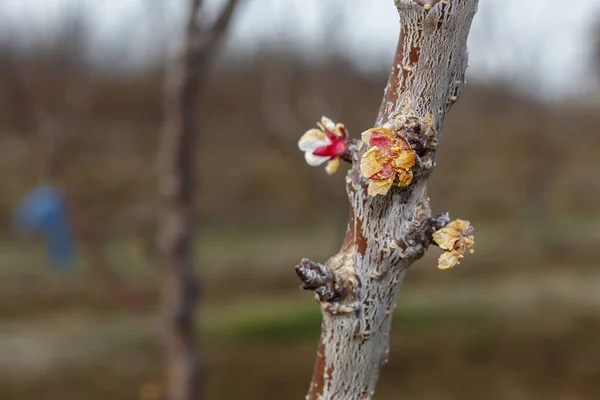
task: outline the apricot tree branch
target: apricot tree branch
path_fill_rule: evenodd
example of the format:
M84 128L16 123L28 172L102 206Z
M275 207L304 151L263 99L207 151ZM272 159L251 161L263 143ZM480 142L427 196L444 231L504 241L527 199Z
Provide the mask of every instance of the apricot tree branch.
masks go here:
M472 228L466 220L450 221L447 213L432 217L426 190L427 180L434 167L438 141L446 114L461 93L467 61L466 44L471 22L477 8L478 0L451 0L433 1L395 0L400 15L401 31L393 66L374 128L367 129L362 135L362 142L351 142L344 126L324 119L317 129L308 130L298 143L308 163L314 166L327 163L328 172L340 157L353 163L346 177L347 191L351 207L351 216L341 250L322 265L304 259L295 269L305 289L314 290L321 305L323 322L314 371L307 399L369 399L373 396L380 368L387 361L392 313L395 307L397 293L409 268L433 242L443 250L438 267L442 269L453 267L473 245Z

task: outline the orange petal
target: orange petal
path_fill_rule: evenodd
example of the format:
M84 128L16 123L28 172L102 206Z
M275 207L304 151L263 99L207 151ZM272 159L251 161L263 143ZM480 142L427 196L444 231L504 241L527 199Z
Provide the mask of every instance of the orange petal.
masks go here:
M371 128L361 134L361 137L364 142L370 145L370 141L373 134L378 133L385 136L386 137L392 142L396 140L389 129L385 128Z
M468 221L460 220L455 220L433 233L433 239L441 249L446 250L440 257L438 261L439 263L438 268L443 269L447 269L452 267L459 263L460 259L464 258L464 253L466 249L472 249L474 242L474 237L468 234L472 232L472 227Z
M440 248L447 251L451 251L454 247L455 243L460 239L460 233L453 229L443 228L433 233L433 240L437 243Z
M325 169L327 173L327 174L331 175L335 173L338 169L340 164L339 157L335 157L335 158L330 160L327 164L326 168Z
M399 181L398 184L399 187L404 187L408 186L411 182L413 178L413 172L410 170L400 170L398 174Z
M386 195L392 185L393 179L387 180L369 180L368 193L371 196L382 195Z
M403 151L395 158L393 162L393 166L398 170L403 170L408 169L415 165L416 159L416 152L412 151Z
M455 253L457 252L443 252L445 253L441 254L438 260L438 269L442 270L449 269L457 265L462 257L462 255L458 254Z
M454 229L461 232L469 234L472 230L472 228L469 221L458 219L452 221L444 227L447 228Z
M383 167L381 160L381 156L380 151L377 147L371 147L368 151L364 153L361 159L360 169L361 173L364 177L368 178L381 171L382 171Z

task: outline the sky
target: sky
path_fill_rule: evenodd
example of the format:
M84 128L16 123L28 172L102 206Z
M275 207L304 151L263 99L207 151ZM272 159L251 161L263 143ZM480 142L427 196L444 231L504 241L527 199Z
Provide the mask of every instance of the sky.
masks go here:
M563 0L480 0L479 12L475 17L469 40L470 67L466 79L483 80L502 79L540 98L552 100L586 93L597 86L592 70L591 39L595 23L600 23L600 0L575 1ZM397 12L391 0L246 0L239 13L228 41L227 51L251 54L262 46L278 42L293 47L315 61L333 46L350 57L357 66L367 71L391 64L399 29ZM33 37L50 36L61 24L69 10L79 9L83 12L89 31L90 57L97 62L110 59L112 63L125 68L134 68L146 64L168 40L174 38L186 9L183 0L0 0L0 34L25 43ZM206 18L211 19L223 0L204 0L207 5Z

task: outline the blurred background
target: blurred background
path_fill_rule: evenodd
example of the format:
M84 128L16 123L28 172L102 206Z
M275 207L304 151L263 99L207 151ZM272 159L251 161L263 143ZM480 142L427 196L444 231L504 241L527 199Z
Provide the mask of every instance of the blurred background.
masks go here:
M378 386L377 399L600 399L600 156L600 2L482 0L471 31L468 85L446 121L438 157L438 166L428 185L434 211L470 220L476 229L476 253L450 272L436 270L437 248L414 266L399 296L392 336L391 356ZM155 245L157 204L155 165L161 119L164 61L180 40L187 1L174 0L2 0L0 8L0 399L159 399L162 375L161 350L146 323L157 308ZM198 160L197 211L200 219L195 258L203 283L199 333L207 371L208 399L302 399L309 385L319 331L320 313L310 293L301 292L292 268L303 256L322 262L338 250L344 234L348 208L343 182L344 170L329 178L321 168L308 168L296 146L298 137L323 115L345 123L354 137L374 123L397 40L398 18L392 0L242 0L227 39L208 75L203 95ZM207 19L212 18L223 2L207 0Z

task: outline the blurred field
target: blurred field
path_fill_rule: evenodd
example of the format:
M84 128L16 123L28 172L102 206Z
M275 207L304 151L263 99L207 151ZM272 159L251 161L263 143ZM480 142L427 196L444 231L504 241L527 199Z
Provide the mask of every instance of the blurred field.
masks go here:
M479 221L477 256L464 261L457 269L445 272L435 270L435 250L415 266L399 297L393 333L390 363L384 368L378 399L595 399L599 397L600 317L600 271L597 264L578 259L575 254L556 260L542 254L528 265L504 251L511 243L510 229L497 221ZM160 383L160 352L147 332L139 328L93 277L84 264L71 273L55 274L45 269L43 256L33 243L28 246L5 242L0 253L0 265L4 266L0 283L0 398L17 399L39 398L41 392L44 399L112 399L153 398L150 384ZM280 398L284 390L299 398L303 395L311 373L320 316L310 294L298 291L291 267L299 254L324 260L339 240L339 230L332 224L306 230L270 230L255 232L222 231L199 238L199 264L206 282L200 329L208 373L208 390L210 399L257 398ZM124 242L117 241L109 248L113 262L142 294L149 312L156 308L152 266ZM595 223L566 225L547 237L547 245L567 236L597 244L600 218ZM521 255L534 254L533 249L525 247L518 250Z

